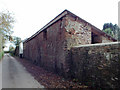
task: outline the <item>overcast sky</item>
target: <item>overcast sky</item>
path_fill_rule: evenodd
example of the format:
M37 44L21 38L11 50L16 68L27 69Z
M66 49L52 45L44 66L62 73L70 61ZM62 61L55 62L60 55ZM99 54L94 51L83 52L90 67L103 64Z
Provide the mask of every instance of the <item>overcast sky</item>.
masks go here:
M118 24L118 1L120 0L0 0L0 11L8 10L13 13L16 20L16 22L13 29L14 33L13 35L16 36L20 37L23 39L30 37L32 35L40 29L45 25L51 20L59 14L64 10L66 9L70 11L78 16L92 24L100 29L102 29L103 24L106 23L112 22L114 24Z

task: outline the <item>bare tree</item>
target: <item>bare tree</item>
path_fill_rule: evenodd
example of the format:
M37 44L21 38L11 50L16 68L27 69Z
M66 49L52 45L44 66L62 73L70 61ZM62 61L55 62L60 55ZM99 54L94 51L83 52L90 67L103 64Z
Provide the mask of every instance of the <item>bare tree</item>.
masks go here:
M8 11L3 11L5 12L0 12L0 34L1 32L3 39L2 37L2 42L4 46L6 40L12 40L11 34L14 32L11 30L13 27L13 23L14 25L15 19L13 18L13 14Z

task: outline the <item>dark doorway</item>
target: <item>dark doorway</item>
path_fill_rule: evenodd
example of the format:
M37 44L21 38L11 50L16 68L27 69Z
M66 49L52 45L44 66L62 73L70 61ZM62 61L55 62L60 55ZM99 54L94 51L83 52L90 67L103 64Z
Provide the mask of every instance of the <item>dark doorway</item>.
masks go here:
M90 37L92 37L91 44L100 43L102 43L102 39L101 36L96 34L92 32L92 36Z

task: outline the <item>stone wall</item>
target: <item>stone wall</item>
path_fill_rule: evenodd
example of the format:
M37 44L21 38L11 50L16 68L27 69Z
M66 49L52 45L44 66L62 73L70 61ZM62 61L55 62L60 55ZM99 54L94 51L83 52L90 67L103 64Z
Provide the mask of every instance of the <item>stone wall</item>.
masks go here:
M94 36L94 40L96 43L103 43L112 42L115 40L109 39L111 38L105 35L100 34L100 32L97 32L100 30L95 30L93 27L93 26L83 20L76 17L72 17L71 15L67 15L65 18L65 27L66 31L65 34L67 45L67 49L69 49L74 46L89 44L92 44L92 40ZM96 34L97 36L96 38L95 36ZM94 30L92 30L93 28Z
M69 49L73 46L79 45L90 44L91 44L91 28L89 24L81 20L79 20L75 18L68 15L66 18L66 26L65 24L66 33L67 47L67 49Z
M35 37L28 41L23 43L24 44L23 49L23 57L28 58L26 59L30 60L37 65L41 66L50 71L52 71L56 72L60 74L64 74L65 68L66 68L65 61L65 46L66 48L65 32L66 32L64 27L65 20L66 19L62 18L56 22L41 32Z
M63 17L62 17L58 20L54 22L54 23L43 30L38 34L32 38L30 38L23 43L23 57L31 61L37 65L41 66L50 71L54 71L61 74L62 75L67 77L70 71L71 66L69 65L70 61L71 63L69 55L70 54L69 49L70 51L71 47L80 45L91 44L92 30L91 32L92 27L90 24L83 20L78 18L71 15L67 15Z
M102 43L114 42L111 40L110 40L107 38L103 36L102 37Z
M106 88L120 88L119 83L120 85L120 43L116 42L113 42L111 43L97 44L85 45L73 47L71 48L71 52L70 57L73 59L70 59L71 63L70 63L72 68L71 69L71 73L72 77L78 79L80 83L85 84L89 86Z

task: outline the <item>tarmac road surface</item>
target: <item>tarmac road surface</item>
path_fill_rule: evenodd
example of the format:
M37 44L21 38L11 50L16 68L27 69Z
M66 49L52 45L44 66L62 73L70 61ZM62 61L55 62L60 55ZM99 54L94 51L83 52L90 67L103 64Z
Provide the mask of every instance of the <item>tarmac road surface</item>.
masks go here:
M2 62L2 88L44 88L44 86L43 86L36 81L33 76L30 75L30 73L28 73L24 67L13 57L8 54L6 54L3 59Z

